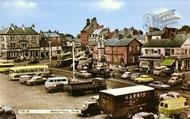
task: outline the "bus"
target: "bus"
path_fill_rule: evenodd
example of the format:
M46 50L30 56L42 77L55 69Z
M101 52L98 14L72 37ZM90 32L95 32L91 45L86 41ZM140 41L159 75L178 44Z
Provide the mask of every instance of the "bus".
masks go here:
M99 101L98 99L99 105L100 107L103 112L111 118L115 118L120 119L124 118L125 119L129 118L130 119L135 113L142 112L156 112L156 105L158 105L158 96L154 88L147 86L142 85L138 85L136 86L132 86L121 88L112 89L104 90L100 91L99 96Z
M30 65L26 66L21 66L10 68L9 74L10 80L19 80L20 76L23 75L48 75L50 74L49 67L46 65Z
M8 63L0 63L0 72L3 73L8 73L10 68L15 66L15 64L14 63L10 63L6 62Z

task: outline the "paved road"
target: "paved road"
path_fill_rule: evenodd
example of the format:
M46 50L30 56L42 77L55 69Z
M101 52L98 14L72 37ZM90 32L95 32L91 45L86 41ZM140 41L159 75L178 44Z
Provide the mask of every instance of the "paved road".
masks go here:
M84 118L71 113L66 113L58 115L59 114L53 115L54 114L44 115L46 114L36 115L24 115L18 114L18 110L21 109L74 109L81 106L82 105L84 101L91 100L91 97L97 94L88 94L84 96L75 97L71 96L68 96L66 92L61 92L52 94L48 94L45 89L43 85L34 86L30 86L22 85L17 81L10 81L8 80L8 76L3 74L0 74L0 105L9 105L14 108L17 114L18 119L80 119ZM129 81L122 80L116 81L119 79L108 79L107 82L108 88L116 88L128 86ZM88 117L88 119L101 119L105 117L106 116L102 114L96 116ZM182 95L189 96L190 92L190 91L187 91ZM177 88L172 89L181 93L183 92ZM189 76L188 74L186 78L190 77ZM164 93L160 91L159 91L159 93ZM83 80L87 80L89 79L85 79Z
M18 110L21 109L74 109L81 106L82 105L84 101L91 100L91 97L96 94L88 94L84 96L75 97L71 96L68 96L66 92L61 92L52 94L48 94L45 89L43 85L33 86L28 86L20 84L18 81L10 81L8 80L8 76L3 74L0 74L0 105L9 105L14 108L17 114L18 119L79 119L84 118L76 115L77 114L65 113L61 115L33 115L24 115L18 114ZM107 81L109 88L113 88L124 87L128 85L119 82L111 81ZM101 114L101 115L90 117L87 119L101 119L106 115Z

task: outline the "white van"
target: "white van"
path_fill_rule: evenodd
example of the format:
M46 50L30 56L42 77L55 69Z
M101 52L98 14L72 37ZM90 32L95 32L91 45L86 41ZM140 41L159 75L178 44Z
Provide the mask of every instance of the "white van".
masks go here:
M50 79L49 77L45 83L45 87L48 92L55 92L57 90L64 90L64 86L68 84L69 83L69 79L66 77L51 77Z

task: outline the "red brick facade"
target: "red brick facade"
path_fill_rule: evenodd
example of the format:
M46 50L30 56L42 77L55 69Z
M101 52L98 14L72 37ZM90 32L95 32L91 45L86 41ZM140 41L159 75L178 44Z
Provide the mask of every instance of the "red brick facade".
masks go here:
M106 56L106 61L110 63L109 64L121 65L123 63L126 65L130 65L137 64L139 61L139 59L138 59L140 55L141 51L140 52L141 47L141 43L139 41L135 40L133 40L129 45L125 46L113 46L115 47L106 46L105 54Z
M80 41L82 46L84 46L88 45L88 41L90 36L95 30L104 27L98 24L96 18L94 17L91 21L91 23L89 19L87 19L86 25L81 32L80 37Z
M137 40L136 39L132 40L127 46L105 46L105 56L106 60L109 64L118 65L131 65L138 64L139 62L139 57L141 53L141 48L142 44ZM97 60L98 55L98 51L97 46L93 46L93 59Z

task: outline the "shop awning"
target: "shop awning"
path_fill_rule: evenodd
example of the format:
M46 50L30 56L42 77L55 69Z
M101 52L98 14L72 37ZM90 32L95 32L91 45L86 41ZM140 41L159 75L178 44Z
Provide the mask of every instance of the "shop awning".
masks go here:
M162 65L165 66L172 66L174 64L175 60L173 59L165 59L162 61Z

